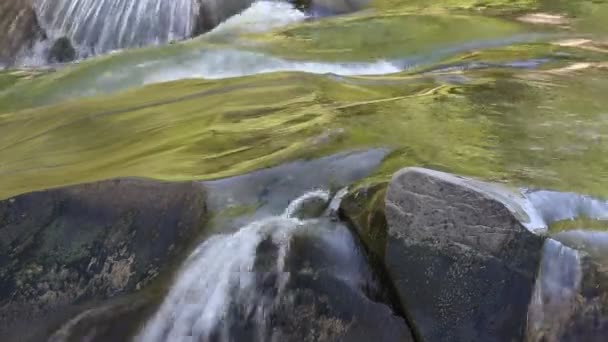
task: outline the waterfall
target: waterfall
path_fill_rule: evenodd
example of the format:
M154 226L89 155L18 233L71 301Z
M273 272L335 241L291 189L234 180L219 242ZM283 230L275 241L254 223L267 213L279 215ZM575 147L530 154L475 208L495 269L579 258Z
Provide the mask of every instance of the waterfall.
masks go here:
M542 341L557 341L562 333L562 329L571 318L580 289L582 276L581 257L578 251L568 247L553 239L547 239L544 244L542 259L528 313L528 324L527 341L531 342Z
M178 341L289 341L288 335L304 341L302 333L313 334L315 320L321 321L323 317L313 315L310 321L302 322L295 318L298 312L306 313L309 308L328 305L323 296L324 291L340 291L327 296L331 302L344 293L349 300L337 299L342 306L336 311L351 318L358 306L364 314L380 317L382 330L398 337L390 322L395 319L387 306L383 311L387 316L378 315L369 305L380 305L369 300L364 293L373 293L379 290L363 255L347 227L329 217L299 219L312 201L322 201L327 206L331 196L326 190L316 190L307 193L291 202L282 214L258 220L246 225L234 233L215 235L201 244L186 261L164 301L156 313L143 328L135 340L144 342ZM324 328L338 328L339 334L347 329L338 318L331 318L331 309L324 308L324 314L334 326ZM302 295L309 295L312 289L314 299L302 301ZM374 318L361 318L367 323Z
M163 43L190 37L194 29L196 19L198 15L198 2L190 0L42 0L35 0L35 7L41 24L51 38L66 36L76 45L81 56L100 53L124 48Z

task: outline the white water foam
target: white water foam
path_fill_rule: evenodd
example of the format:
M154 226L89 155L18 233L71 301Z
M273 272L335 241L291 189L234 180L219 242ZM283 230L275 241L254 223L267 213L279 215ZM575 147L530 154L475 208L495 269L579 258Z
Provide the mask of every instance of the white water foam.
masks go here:
M198 10L198 2L189 0L36 0L34 4L42 27L51 38L66 36L79 48L81 54L96 54L129 47L134 47L168 42L174 40L179 40L189 37L193 31Z
M248 317L253 317L260 336L265 336L270 323L266 316L270 310L273 298L261 293L259 281L255 271L256 256L261 243L270 240L278 249L274 266L278 275L276 296L280 296L290 274L285 269L285 263L290 246L290 238L297 230L315 228L314 224L306 226L315 220L301 220L294 218L299 210L307 201L315 199L329 200L329 192L322 190L315 190L307 193L292 202L282 215L263 219L252 223L231 234L217 235L208 239L198 247L186 261L171 289L160 308L134 340L143 342L178 341L206 341L210 340L227 341L235 340L229 328L235 318L229 314L231 307L235 304L245 307ZM336 278L344 279L345 283L362 288L370 281L361 272L361 256L357 254L356 244L346 227L339 229L323 229L315 234L320 242L327 245L326 250L334 256Z
M222 35L227 34L254 33L265 32L280 27L305 20L308 16L297 9L291 4L287 2L271 1L256 1L253 5L241 13L231 17L206 34L206 36Z
M557 221L567 220L571 220L582 217L599 220L608 220L608 202L588 196L573 193L542 190L525 193L526 196L540 214L547 225Z
M280 246L280 255L285 255L289 233L300 225L299 220L284 218L273 218L253 223L230 235L221 235L210 238L189 257L173 287L156 314L136 339L142 342L208 340L215 327L219 325L230 305L232 291L249 292L255 281L254 267L256 248L265 238L270 237L274 243ZM258 311L255 315L264 313Z
M214 50L201 53L178 65L151 72L145 79L146 84L170 81L189 78L219 79L275 72L305 72L315 74L333 74L345 76L366 75L380 75L401 72L400 68L387 61L380 61L369 63L334 63L293 61L275 57L260 53L236 50Z
M553 239L547 239L544 244L542 259L528 313L527 341L553 341L558 339L561 331L572 315L580 288L582 276L581 257L578 251L568 247Z

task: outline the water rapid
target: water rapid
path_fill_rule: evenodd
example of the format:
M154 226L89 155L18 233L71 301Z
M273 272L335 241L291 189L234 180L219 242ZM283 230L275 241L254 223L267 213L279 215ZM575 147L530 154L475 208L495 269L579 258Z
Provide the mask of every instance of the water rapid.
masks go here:
M35 5L41 24L51 38L66 36L77 46L81 55L96 54L124 48L163 43L186 38L192 35L198 13L198 2L191 0L36 0Z
M283 214L255 221L230 234L222 234L211 237L199 246L186 261L165 300L137 337L135 341L284 341L297 340L316 331L337 336L347 332L349 323L341 323L356 314L366 315L381 307L384 314L389 314L385 330L392 334L390 321L395 319L387 307L371 301L365 296L377 297L380 291L358 246L347 228L328 216L309 219L298 219L311 202L320 201L327 207L331 197L328 191L314 190L292 201ZM311 312L330 303L330 308L323 309L323 314ZM333 305L339 308L332 312Z

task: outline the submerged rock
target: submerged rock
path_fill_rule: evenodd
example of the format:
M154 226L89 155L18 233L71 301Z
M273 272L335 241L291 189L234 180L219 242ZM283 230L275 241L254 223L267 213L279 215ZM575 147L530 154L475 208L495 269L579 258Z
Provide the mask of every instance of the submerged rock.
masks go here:
M31 1L27 0L5 0L0 2L0 64L9 64L13 63L16 56L23 50L33 45L35 41L44 37L44 33L40 26Z
M92 302L111 298L140 289L161 273L201 230L206 214L205 191L200 182L170 183L131 179L106 181L26 194L0 202L0 340L26 340L29 334L39 333L32 325L46 330L48 325L59 324Z
M48 61L51 63L65 63L73 61L76 57L76 51L73 46L69 38L65 37L61 37L54 42L49 52Z
M390 277L393 281L402 307L421 340L426 341L516 341L524 339L526 316L540 259L543 238L534 234L522 225L512 210L516 204L503 202L510 197L500 195L503 190L492 185L426 169L408 168L396 174L388 186L386 198L386 214L388 226L388 236L384 260Z

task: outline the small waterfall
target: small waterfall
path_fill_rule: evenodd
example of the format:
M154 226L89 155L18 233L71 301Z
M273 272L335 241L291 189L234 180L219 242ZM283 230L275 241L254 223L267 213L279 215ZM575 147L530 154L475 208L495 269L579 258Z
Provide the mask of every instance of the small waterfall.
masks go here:
M81 57L129 47L136 47L152 44L164 43L189 37L193 32L198 12L198 2L190 0L42 0L35 0L35 5L41 24L51 38L66 36L78 47Z
M542 258L532 299L529 308L526 341L533 342L556 341L587 341L604 340L606 328L605 323L606 317L600 305L608 290L604 281L607 263L608 233L583 230L590 227L582 226L578 229L563 231L555 234L545 241ZM608 202L588 196L578 194L542 190L523 193L531 205L532 215L536 215L548 226L558 221L584 219L603 221L608 220Z
M557 341L562 334L562 330L572 315L580 289L582 276L581 257L578 251L568 247L553 239L546 239L543 249L543 255L528 313L528 321L527 342Z
M187 260L160 308L143 328L135 340L143 342L168 341L289 341L305 339L304 334L314 334L316 329L331 334L341 334L348 329L338 318L333 318L323 298L337 301L339 315L346 315L352 318L357 307L375 318L364 319L364 326L378 317L381 322L378 326L396 339L403 330L392 330L397 321L389 308L369 300L364 293L372 293L380 291L362 253L353 237L345 226L327 217L300 219L301 213L311 202L322 201L327 206L331 196L326 190L316 190L306 193L292 202L283 214L259 220L249 224L234 233L213 236L200 245ZM323 314L306 313L319 306L325 306ZM299 313L312 315L308 320L302 321L296 318ZM315 322L325 320L332 325L315 326ZM387 316L378 315L377 306L382 307ZM343 292L348 300L338 299ZM406 328L401 320L400 327Z

